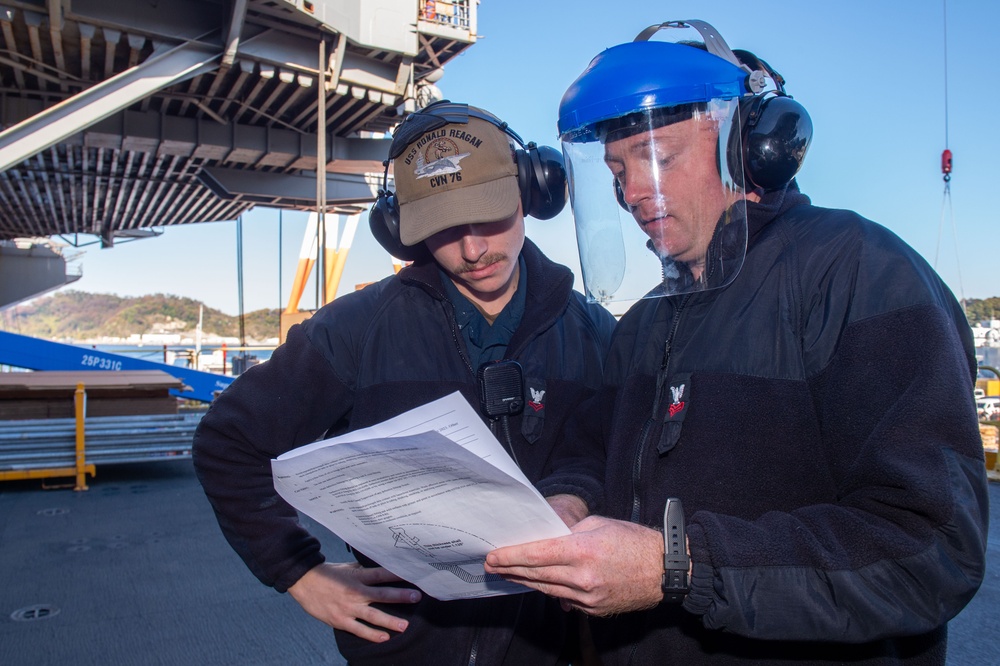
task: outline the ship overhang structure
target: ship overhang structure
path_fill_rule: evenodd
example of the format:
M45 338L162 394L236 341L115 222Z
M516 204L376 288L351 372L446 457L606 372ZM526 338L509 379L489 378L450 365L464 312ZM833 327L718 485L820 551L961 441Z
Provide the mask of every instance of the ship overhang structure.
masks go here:
M234 219L256 205L314 211L321 206L316 193L326 189L322 207L329 212L355 213L375 199L390 132L406 112L434 101L443 66L476 41L476 0L177 0L155 3L133 3L116 0L0 0L0 240L55 237L75 245L87 237L109 246L122 237L136 238L173 225Z

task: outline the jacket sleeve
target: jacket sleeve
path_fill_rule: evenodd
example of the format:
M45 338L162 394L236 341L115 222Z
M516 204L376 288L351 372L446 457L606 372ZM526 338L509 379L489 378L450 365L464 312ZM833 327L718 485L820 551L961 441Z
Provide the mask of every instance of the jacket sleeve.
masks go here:
M688 533L693 566L691 591L684 603L686 610L703 616L705 626L755 638L783 640L820 640L855 643L933 631L955 616L974 595L984 577L988 503L982 447L972 394L975 363L970 332L955 301L918 257L892 249L892 239L866 238L865 251L818 274L816 285L805 285L804 356L824 359L808 379L819 426L818 441L803 442L828 464L837 493L829 503L767 513L750 522L701 510L690 517ZM750 558L755 564L735 568L726 563Z
M610 413L597 407L604 404L613 404L608 388L600 387L577 405L567 422L555 453L552 472L535 485L543 495L570 494L579 497L586 503L591 514L601 512L604 504L604 483L605 453L602 435L610 421ZM607 356L616 323L615 319L605 307L595 304L584 304L582 295L574 294L576 301L570 304L582 308L594 331L594 345L598 347L602 366Z
M563 442L557 451L551 473L535 485L540 493L547 497L559 494L575 495L586 503L590 514L597 514L604 509L604 485L605 451L601 434L605 411L597 407L609 400L607 392L602 388L595 394L580 403L571 415L563 432Z
M227 540L259 580L284 592L310 569L324 561L319 542L300 525L297 512L278 495L273 486L270 460L293 448L316 440L351 411L353 389L336 375L326 354L321 353L311 342L303 326L291 327L286 342L273 352L272 358L244 373L221 394L203 418L194 436L193 459L196 471Z

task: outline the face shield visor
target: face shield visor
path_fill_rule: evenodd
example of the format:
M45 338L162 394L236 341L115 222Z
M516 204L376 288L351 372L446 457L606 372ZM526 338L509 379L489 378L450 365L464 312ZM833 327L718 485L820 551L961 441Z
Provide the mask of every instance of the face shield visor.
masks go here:
M740 140L737 87L747 74L712 55L686 45L644 42L622 45L629 48L670 47L722 62L734 85L717 96L704 93L710 86L686 87L681 91L665 85L662 97L668 102L680 98L680 104L656 105L659 99L648 82L637 83L634 89L644 91L630 99L614 98L624 76L636 77L635 69L604 72L615 82L596 93L597 104L585 104L591 97L580 83L594 85L594 71L611 59L603 53L568 91L561 106L560 128L585 289L589 299L605 303L674 295L724 287L738 275L746 253L747 225ZM609 109L635 109L615 115L602 111L605 98L610 95ZM648 71L657 59L639 58L639 71Z
M742 174L742 163L730 164L733 158L739 162L741 151L727 151L732 122L738 122L737 100L716 100L706 103L640 113L604 122L596 130L599 141L562 143L571 185L571 198L586 294L593 300L605 302L664 296L721 287L731 282L740 270L746 250L747 224L743 191L732 174Z

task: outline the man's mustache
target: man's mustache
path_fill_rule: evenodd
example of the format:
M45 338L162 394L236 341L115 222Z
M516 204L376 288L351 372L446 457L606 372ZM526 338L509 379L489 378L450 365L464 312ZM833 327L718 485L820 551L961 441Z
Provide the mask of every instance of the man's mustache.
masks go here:
M483 256L479 261L474 263L464 262L455 270L456 275L480 270L493 264L506 260L506 255L502 253L491 253Z

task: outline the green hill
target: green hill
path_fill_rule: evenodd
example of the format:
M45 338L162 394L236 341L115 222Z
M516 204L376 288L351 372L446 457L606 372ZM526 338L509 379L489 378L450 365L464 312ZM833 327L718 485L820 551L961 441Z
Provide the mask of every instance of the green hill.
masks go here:
M124 338L130 335L155 332L194 333L198 320L200 302L189 298L163 294L134 297L122 297L111 294L95 294L71 290L56 293L0 312L0 329L34 337L81 340L108 337ZM280 309L262 309L244 315L245 335L247 339L259 341L279 337ZM239 337L239 318L205 306L202 327L204 336ZM970 326L985 320L1000 318L1000 296L984 299L966 299L965 306Z
M126 337L131 334L141 334L153 332L194 333L198 323L200 302L189 298L160 294L137 297L122 297L111 294L94 294L71 290L59 292L4 311L0 315L0 329L41 338L82 340L103 337ZM260 341L279 336L280 311L276 309L265 309L244 314L245 335L247 339ZM206 306L203 313L202 331L205 336L239 337L239 317L228 315Z
M965 304L966 314L971 326L983 321L1000 319L1000 297L991 297L984 299L965 299Z

